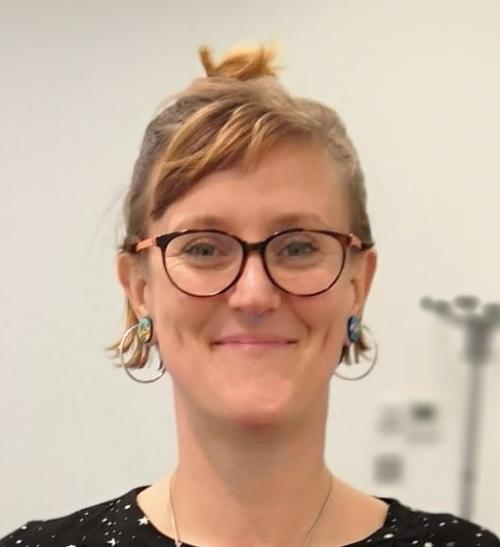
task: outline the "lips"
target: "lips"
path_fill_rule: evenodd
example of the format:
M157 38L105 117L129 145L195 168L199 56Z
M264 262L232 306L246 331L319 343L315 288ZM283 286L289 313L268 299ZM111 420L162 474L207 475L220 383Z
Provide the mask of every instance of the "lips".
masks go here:
M237 334L223 337L214 341L213 345L236 345L259 346L285 345L295 343L296 340L280 336L268 335L259 335Z

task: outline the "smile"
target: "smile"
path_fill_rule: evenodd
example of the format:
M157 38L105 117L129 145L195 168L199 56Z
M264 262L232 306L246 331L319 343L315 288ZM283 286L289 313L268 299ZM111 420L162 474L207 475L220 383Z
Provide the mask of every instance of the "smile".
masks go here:
M258 353L270 351L287 349L297 343L294 341L251 341L231 342L217 342L212 345L219 350L228 350L246 353Z

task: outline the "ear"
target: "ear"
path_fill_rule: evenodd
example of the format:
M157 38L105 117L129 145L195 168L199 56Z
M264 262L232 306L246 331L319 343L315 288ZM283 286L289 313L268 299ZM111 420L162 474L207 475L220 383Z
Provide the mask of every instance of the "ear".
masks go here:
M148 314L147 295L148 282L144 266L140 263L138 259L125 252L123 252L118 255L116 264L118 277L129 302L138 318Z
M351 311L353 315L362 316L363 309L370 290L376 269L377 263L377 255L375 251L371 249L361 253L353 258L353 276L351 280L353 286L354 298Z

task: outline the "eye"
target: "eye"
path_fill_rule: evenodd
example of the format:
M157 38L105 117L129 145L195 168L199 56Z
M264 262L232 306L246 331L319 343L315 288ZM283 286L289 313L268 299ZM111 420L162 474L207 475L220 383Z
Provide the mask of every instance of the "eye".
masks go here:
M171 260L176 260L177 265L181 263L188 265L198 266L203 265L216 265L234 260L238 255L239 244L227 235L202 232L202 233L192 233L184 234L174 239L167 248L166 253L166 259Z
M300 234L289 234L282 238L278 238L273 246L272 253L276 258L283 259L290 259L311 258L312 256L316 256L321 249L320 240L312 235L302 233Z
M234 255L234 249L230 241L228 242L221 238L207 238L203 237L193 241L188 242L181 248L180 256L186 259L199 260L222 259Z
M320 263L333 254L338 254L338 242L333 238L319 232L305 231L280 234L273 240L268 248L268 253L267 257L271 263L277 266L285 268L306 267L311 267Z
M319 248L316 243L309 241L293 241L284 246L283 251L279 253L284 254L289 257L295 257L308 256L315 253Z
M182 250L182 254L188 255L192 257L212 257L219 253L219 249L214 245L207 242L202 242L198 243L192 243L188 245Z

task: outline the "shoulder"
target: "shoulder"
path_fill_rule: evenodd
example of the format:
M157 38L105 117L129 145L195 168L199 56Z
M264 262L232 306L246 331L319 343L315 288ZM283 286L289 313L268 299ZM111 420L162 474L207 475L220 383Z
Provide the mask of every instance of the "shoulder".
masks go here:
M480 526L449 513L436 513L410 508L396 500L384 499L390 507L386 522L386 532L396 539L397 538L401 541L401 545L420 545L428 547L500 547L500 539L491 532Z
M134 502L136 494L146 487L142 486L133 489L121 496L87 507L82 508L64 516L47 520L32 520L0 539L0 547L36 546L41 547L48 546L52 547L81 545L90 539L99 538L104 541L103 545L114 545L113 534L119 531L118 521L122 523L128 521L128 511L134 508ZM135 513L130 512L130 521L134 520Z

